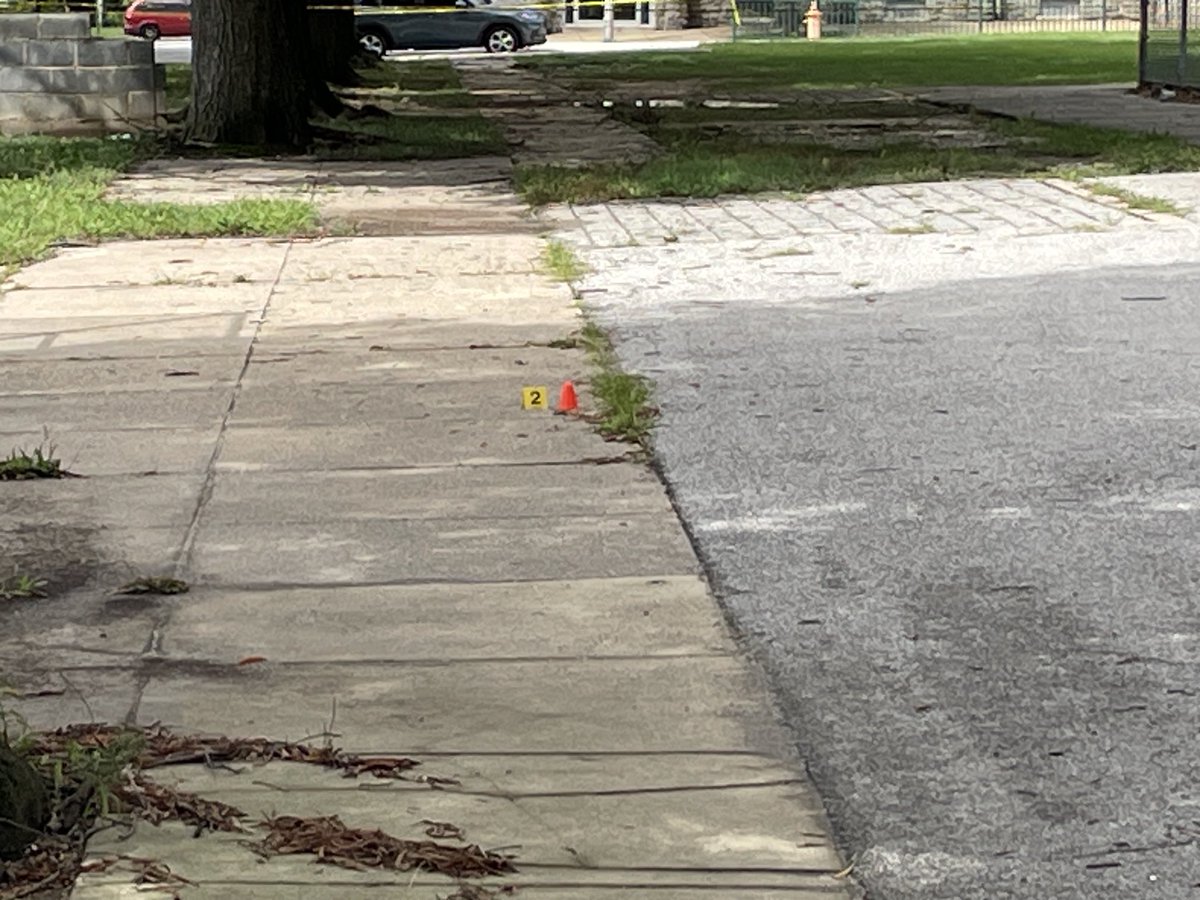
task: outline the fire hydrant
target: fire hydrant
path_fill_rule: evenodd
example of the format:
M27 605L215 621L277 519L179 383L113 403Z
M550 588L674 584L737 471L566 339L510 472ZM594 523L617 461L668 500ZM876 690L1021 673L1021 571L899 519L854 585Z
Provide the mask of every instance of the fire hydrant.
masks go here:
M806 36L809 41L821 39L821 24L822 14L818 6L817 0L812 0L811 5L804 15L804 19L806 28Z

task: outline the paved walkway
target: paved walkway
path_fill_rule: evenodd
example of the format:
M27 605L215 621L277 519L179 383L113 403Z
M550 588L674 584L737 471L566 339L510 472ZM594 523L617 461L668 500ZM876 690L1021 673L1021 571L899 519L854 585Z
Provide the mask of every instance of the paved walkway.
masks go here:
M1171 134L1191 142L1200 143L1200 105L1150 99L1131 93L1131 85L1097 85L1093 86L1015 86L949 87L925 89L913 93L921 99L934 102L971 106L980 110L1016 117L1027 117L1055 123L1088 125L1142 132Z
M510 847L520 872L507 881L538 900L686 899L787 900L846 895L820 803L778 732L762 684L731 638L661 484L642 465L607 463L624 448L604 442L583 422L520 409L520 388L586 376L582 354L544 346L579 326L571 292L539 272L541 244L515 200L489 181L434 190L421 167L390 165L375 169L359 197L330 182L334 170L257 166L258 193L310 191L328 208L438 206L438 232L308 240L178 240L67 249L18 273L0 293L0 445L34 445L47 433L82 480L6 484L0 492L0 546L42 566L57 595L0 611L0 666L25 694L19 708L36 727L86 721L165 723L185 730L298 739L333 727L345 749L417 756L424 774L461 782L436 791L419 782L359 782L305 767L156 770L155 776L259 814L339 815L346 823L422 839L426 820L453 823L484 847ZM344 870L292 856L261 862L230 834L193 839L191 829L171 824L96 838L91 849L157 859L196 883L184 897L342 899L387 891L414 900L445 897L455 889L448 880L419 874ZM128 196L222 198L247 171L245 163L162 166L115 188ZM140 574L182 576L193 588L181 597L117 599L109 591ZM131 896L127 873L85 875L75 897Z

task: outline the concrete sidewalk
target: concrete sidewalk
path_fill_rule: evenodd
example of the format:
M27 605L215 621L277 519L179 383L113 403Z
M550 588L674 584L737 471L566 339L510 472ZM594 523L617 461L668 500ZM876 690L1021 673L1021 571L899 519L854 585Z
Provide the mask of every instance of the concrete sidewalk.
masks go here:
M1168 134L1193 143L1200 143L1200 105L1151 99L1131 92L1133 84L1121 85L1045 86L1003 86L945 87L918 89L906 92L923 100L960 106L969 106L985 112L1020 118L1031 118L1059 124L1087 125L1138 132Z
M307 190L344 216L358 203L379 233L401 225L404 208L438 209L436 232L305 240L180 240L68 249L15 275L0 299L0 444L21 447L49 436L81 479L0 485L0 547L44 567L57 596L0 611L0 666L26 695L19 708L36 727L87 721L155 723L212 733L298 739L332 728L345 749L416 756L424 774L461 782L438 791L418 782L377 782L275 763L237 773L198 766L155 771L155 777L258 814L339 815L347 824L422 839L426 818L462 827L469 842L513 852L519 872L504 882L539 900L816 898L849 895L819 801L777 730L763 686L731 638L660 482L640 464L608 463L625 449L602 440L583 422L520 409L520 388L586 376L582 354L545 346L580 325L570 291L540 274L541 240L516 202L486 177L439 191L415 166L387 165L372 173L369 188L340 185L338 170L257 169L256 180L282 191ZM105 833L91 849L157 859L194 883L183 897L339 899L383 891L414 900L448 896L456 887L445 877L323 867L302 856L260 860L233 835L192 836L191 827L141 825L128 841ZM229 163L223 187L208 164L148 174L119 186L126 195L206 189L220 200L243 164ZM178 597L113 598L110 590L138 575L176 575L193 585ZM85 875L75 897L134 896L126 872Z

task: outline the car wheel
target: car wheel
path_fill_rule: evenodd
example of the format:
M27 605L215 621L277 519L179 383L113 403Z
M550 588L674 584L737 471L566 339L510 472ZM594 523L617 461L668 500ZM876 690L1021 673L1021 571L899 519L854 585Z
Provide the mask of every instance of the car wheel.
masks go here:
M377 58L382 58L388 49L388 43L382 34L374 31L361 34L359 38L359 44L361 49L365 52Z
M520 46L519 38L515 30L506 26L499 26L488 32L485 38L485 49L491 53L506 53L516 51Z
M161 35L159 27L153 24L145 24L139 29L139 33L142 38L149 41L157 41Z

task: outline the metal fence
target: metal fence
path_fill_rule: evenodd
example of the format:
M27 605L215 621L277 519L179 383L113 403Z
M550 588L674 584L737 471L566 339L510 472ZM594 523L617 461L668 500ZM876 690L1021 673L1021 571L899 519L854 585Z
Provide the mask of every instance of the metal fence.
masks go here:
M1200 88L1200 0L1141 0L1141 30L1139 42L1139 83L1148 86L1162 86L1174 88Z
M870 35L887 36L986 33L1016 33L1054 31L1136 31L1139 26L1139 0L825 0L820 3L822 35ZM805 14L812 0L735 0L734 38L801 37L805 36ZM1187 0L1153 0L1157 3L1179 3ZM1200 0L1191 0L1199 8Z

